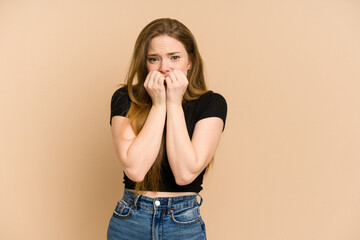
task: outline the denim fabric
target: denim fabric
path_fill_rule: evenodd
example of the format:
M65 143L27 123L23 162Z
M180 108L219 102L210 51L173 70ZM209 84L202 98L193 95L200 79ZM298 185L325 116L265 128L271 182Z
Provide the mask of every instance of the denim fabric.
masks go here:
M140 195L135 195L125 188L123 197L116 205L115 209L109 223L107 234L107 240L130 240L134 239L149 240L202 240L206 239L206 234L205 225L201 217L199 209L203 200L199 194L178 197L160 198L151 198ZM198 204L197 195L200 196L201 201Z

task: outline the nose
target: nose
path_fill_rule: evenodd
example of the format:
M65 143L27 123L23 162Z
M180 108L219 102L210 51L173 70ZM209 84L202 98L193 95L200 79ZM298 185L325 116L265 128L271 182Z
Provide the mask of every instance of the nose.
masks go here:
M172 71L170 70L172 70L170 65L166 60L162 60L160 65L159 72L160 72L164 75L166 75Z

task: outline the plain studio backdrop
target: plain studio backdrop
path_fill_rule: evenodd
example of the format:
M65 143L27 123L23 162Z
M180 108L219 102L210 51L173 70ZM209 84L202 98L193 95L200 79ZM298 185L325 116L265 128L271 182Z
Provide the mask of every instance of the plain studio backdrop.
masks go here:
M168 17L180 20L192 31L196 38L205 63L207 80L210 89L223 95L229 104L226 128L215 156L215 163L204 182L202 214L206 223L208 240L235 239L258 240L360 240L360 234L360 19L360 0L286 0L182 1L58 0L0 0L0 139L0 239L9 240L92 240L105 239L108 223L117 202L123 194L122 169L114 151L109 122L111 96L125 77L136 38L143 27L155 18Z

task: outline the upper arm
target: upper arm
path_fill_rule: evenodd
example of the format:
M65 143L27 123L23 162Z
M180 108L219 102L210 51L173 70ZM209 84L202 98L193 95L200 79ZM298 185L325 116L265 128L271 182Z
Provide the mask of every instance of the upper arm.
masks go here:
M117 156L122 164L126 167L126 158L128 150L131 144L135 138L136 136L130 124L130 122L128 118L121 116L116 116L112 117L112 125L111 129L113 141L115 149Z
M196 118L196 122L194 130L192 137L192 144L197 157L198 168L197 169L199 173L207 166L214 155L220 140L221 135L224 130L225 126L227 111L227 104L225 99L221 94L211 92L201 97L200 101L199 106Z
M119 160L126 166L125 162L128 150L135 137L135 134L130 124L129 119L125 117L130 107L130 101L127 90L127 87L122 87L117 89L112 96L111 101L111 105L110 122L113 141L116 153Z
M191 141L195 152L197 157L198 167L198 172L200 172L208 165L210 161L213 157L215 153L220 140L223 128L224 123L222 119L218 117L208 117L210 118L205 118L201 120L196 123L193 135Z

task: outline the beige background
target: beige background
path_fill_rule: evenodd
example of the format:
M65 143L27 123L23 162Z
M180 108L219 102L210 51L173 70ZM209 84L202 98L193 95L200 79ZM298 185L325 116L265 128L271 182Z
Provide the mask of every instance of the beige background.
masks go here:
M114 208L122 193L122 173L113 148L109 123L110 99L118 84L123 81L136 37L144 26L154 18L169 17L178 19L190 28L196 37L205 62L209 86L227 99L229 109L226 129L216 155L216 164L206 179L202 193L205 200L202 209L209 239L284 240L360 240L360 127L360 0L327 0L290 1L286 0L176 1L65 0L60 1L36 0L0 0L0 105L1 113L0 137L0 239L12 240L23 239L39 240L55 239L105 239L108 222Z

